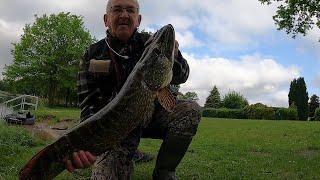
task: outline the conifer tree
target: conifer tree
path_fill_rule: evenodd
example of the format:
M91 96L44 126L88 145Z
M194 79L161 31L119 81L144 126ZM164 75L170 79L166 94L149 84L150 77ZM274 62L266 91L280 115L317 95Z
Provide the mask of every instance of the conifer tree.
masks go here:
M309 111L308 108L308 101L309 99L306 84L303 77L299 77L297 80L296 98L296 103L298 114L299 120L307 120L308 118Z
M290 88L289 90L288 99L289 107L293 106L291 105L296 105L296 101L297 87L297 80L295 79L294 78L292 82L291 80Z
M221 106L221 99L219 91L217 87L215 86L214 86L206 100L204 107L207 108L220 108Z

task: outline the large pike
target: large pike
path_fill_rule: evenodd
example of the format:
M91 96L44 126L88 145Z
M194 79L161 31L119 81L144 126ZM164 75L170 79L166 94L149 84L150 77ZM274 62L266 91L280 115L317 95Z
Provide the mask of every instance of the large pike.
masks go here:
M170 25L166 25L158 31L146 42L147 46L141 58L138 62L117 96L107 105L94 115L76 126L62 136L54 142L43 149L34 156L20 171L20 179L52 179L65 169L65 163L63 163L63 158L71 156L73 152L81 150L89 151L97 155L101 154L107 149L118 144L134 129L140 124L148 121L152 116L154 108L154 102L157 97L163 97L162 93L164 88L170 83L172 77L173 57L175 38L174 28Z

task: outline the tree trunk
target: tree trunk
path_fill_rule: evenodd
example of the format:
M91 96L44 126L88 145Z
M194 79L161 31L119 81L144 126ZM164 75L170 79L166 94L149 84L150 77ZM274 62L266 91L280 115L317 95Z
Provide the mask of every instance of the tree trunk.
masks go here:
M70 100L70 88L67 88L66 92L65 101L65 107L68 107L68 101L71 101ZM69 103L70 103L71 102L69 102Z
M51 106L55 105L56 90L57 86L57 82L53 81L51 81L49 86L50 88L49 87L48 98L48 105Z

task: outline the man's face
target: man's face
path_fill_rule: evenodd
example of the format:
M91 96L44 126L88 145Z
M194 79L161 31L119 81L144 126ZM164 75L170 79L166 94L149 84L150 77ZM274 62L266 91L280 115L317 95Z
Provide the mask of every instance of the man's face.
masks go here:
M111 0L111 8L108 12L108 13L104 15L104 18L105 26L108 27L112 35L118 38L123 41L126 41L131 37L135 30L140 24L141 20L141 15L139 15L138 10L137 4L132 0Z

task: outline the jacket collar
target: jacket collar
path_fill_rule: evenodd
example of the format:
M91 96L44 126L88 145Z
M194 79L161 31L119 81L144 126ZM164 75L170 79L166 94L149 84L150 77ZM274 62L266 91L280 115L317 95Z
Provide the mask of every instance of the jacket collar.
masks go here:
M127 47L135 43L136 41L137 43L137 40L138 32L136 28L133 34L127 42L124 42L119 39L118 38L113 36L109 31L109 30L106 31L107 37L108 42L113 49L118 52L122 50L125 47Z

